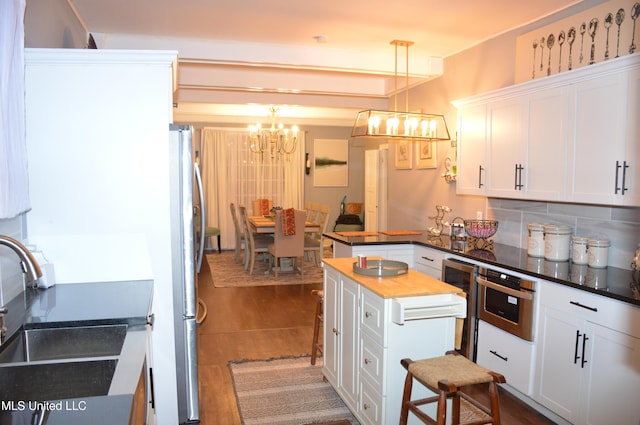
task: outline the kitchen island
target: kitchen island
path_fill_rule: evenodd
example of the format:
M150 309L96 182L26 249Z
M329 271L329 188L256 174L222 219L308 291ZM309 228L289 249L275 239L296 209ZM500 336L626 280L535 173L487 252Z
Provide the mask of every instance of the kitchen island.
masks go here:
M323 262L324 272L324 329L323 374L361 423L373 425L394 424L399 420L405 372L399 361L408 357L416 359L440 356L455 346L457 318L463 318L466 313L466 301L460 289L413 270L397 276L377 277L355 273L353 266L356 258L324 258ZM421 397L433 394L425 389L416 390L416 394L421 390Z

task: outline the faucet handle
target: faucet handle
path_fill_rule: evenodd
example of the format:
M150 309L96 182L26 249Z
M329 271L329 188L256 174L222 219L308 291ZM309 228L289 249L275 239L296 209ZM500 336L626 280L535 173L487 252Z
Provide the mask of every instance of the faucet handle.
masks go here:
M8 308L5 306L0 306L0 314L7 314L8 312Z

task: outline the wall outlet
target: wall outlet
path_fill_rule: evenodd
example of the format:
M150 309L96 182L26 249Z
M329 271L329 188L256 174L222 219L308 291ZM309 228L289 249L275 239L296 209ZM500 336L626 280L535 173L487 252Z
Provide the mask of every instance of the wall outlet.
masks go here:
M483 212L481 211L477 211L476 214L476 219L478 220L482 220L483 218Z

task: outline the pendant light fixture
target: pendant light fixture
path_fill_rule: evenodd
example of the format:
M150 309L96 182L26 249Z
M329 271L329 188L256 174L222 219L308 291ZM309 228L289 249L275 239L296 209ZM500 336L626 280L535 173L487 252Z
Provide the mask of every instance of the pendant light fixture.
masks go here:
M394 111L368 110L359 112L352 130L351 136L362 138L396 139L426 141L450 140L448 129L443 115L409 112L409 47L414 44L412 41L394 40L389 43L395 46L395 78ZM397 103L398 83L398 46L406 47L405 112L398 111Z

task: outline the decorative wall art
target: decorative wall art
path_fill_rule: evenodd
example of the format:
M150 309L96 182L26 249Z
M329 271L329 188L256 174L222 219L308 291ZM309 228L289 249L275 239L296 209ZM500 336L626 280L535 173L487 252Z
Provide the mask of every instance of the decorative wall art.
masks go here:
M517 38L516 53L515 82L519 83L580 68L637 52L640 44L640 22L636 22L640 16L640 3L632 0L611 0L578 14L530 32Z
M348 187L348 140L328 139L314 139L314 186L319 187Z
M412 169L412 142L405 140L401 140L396 143L395 156L395 169Z
M418 141L415 143L416 147L416 168L421 169L436 168L437 165L436 150L437 143L432 141Z

